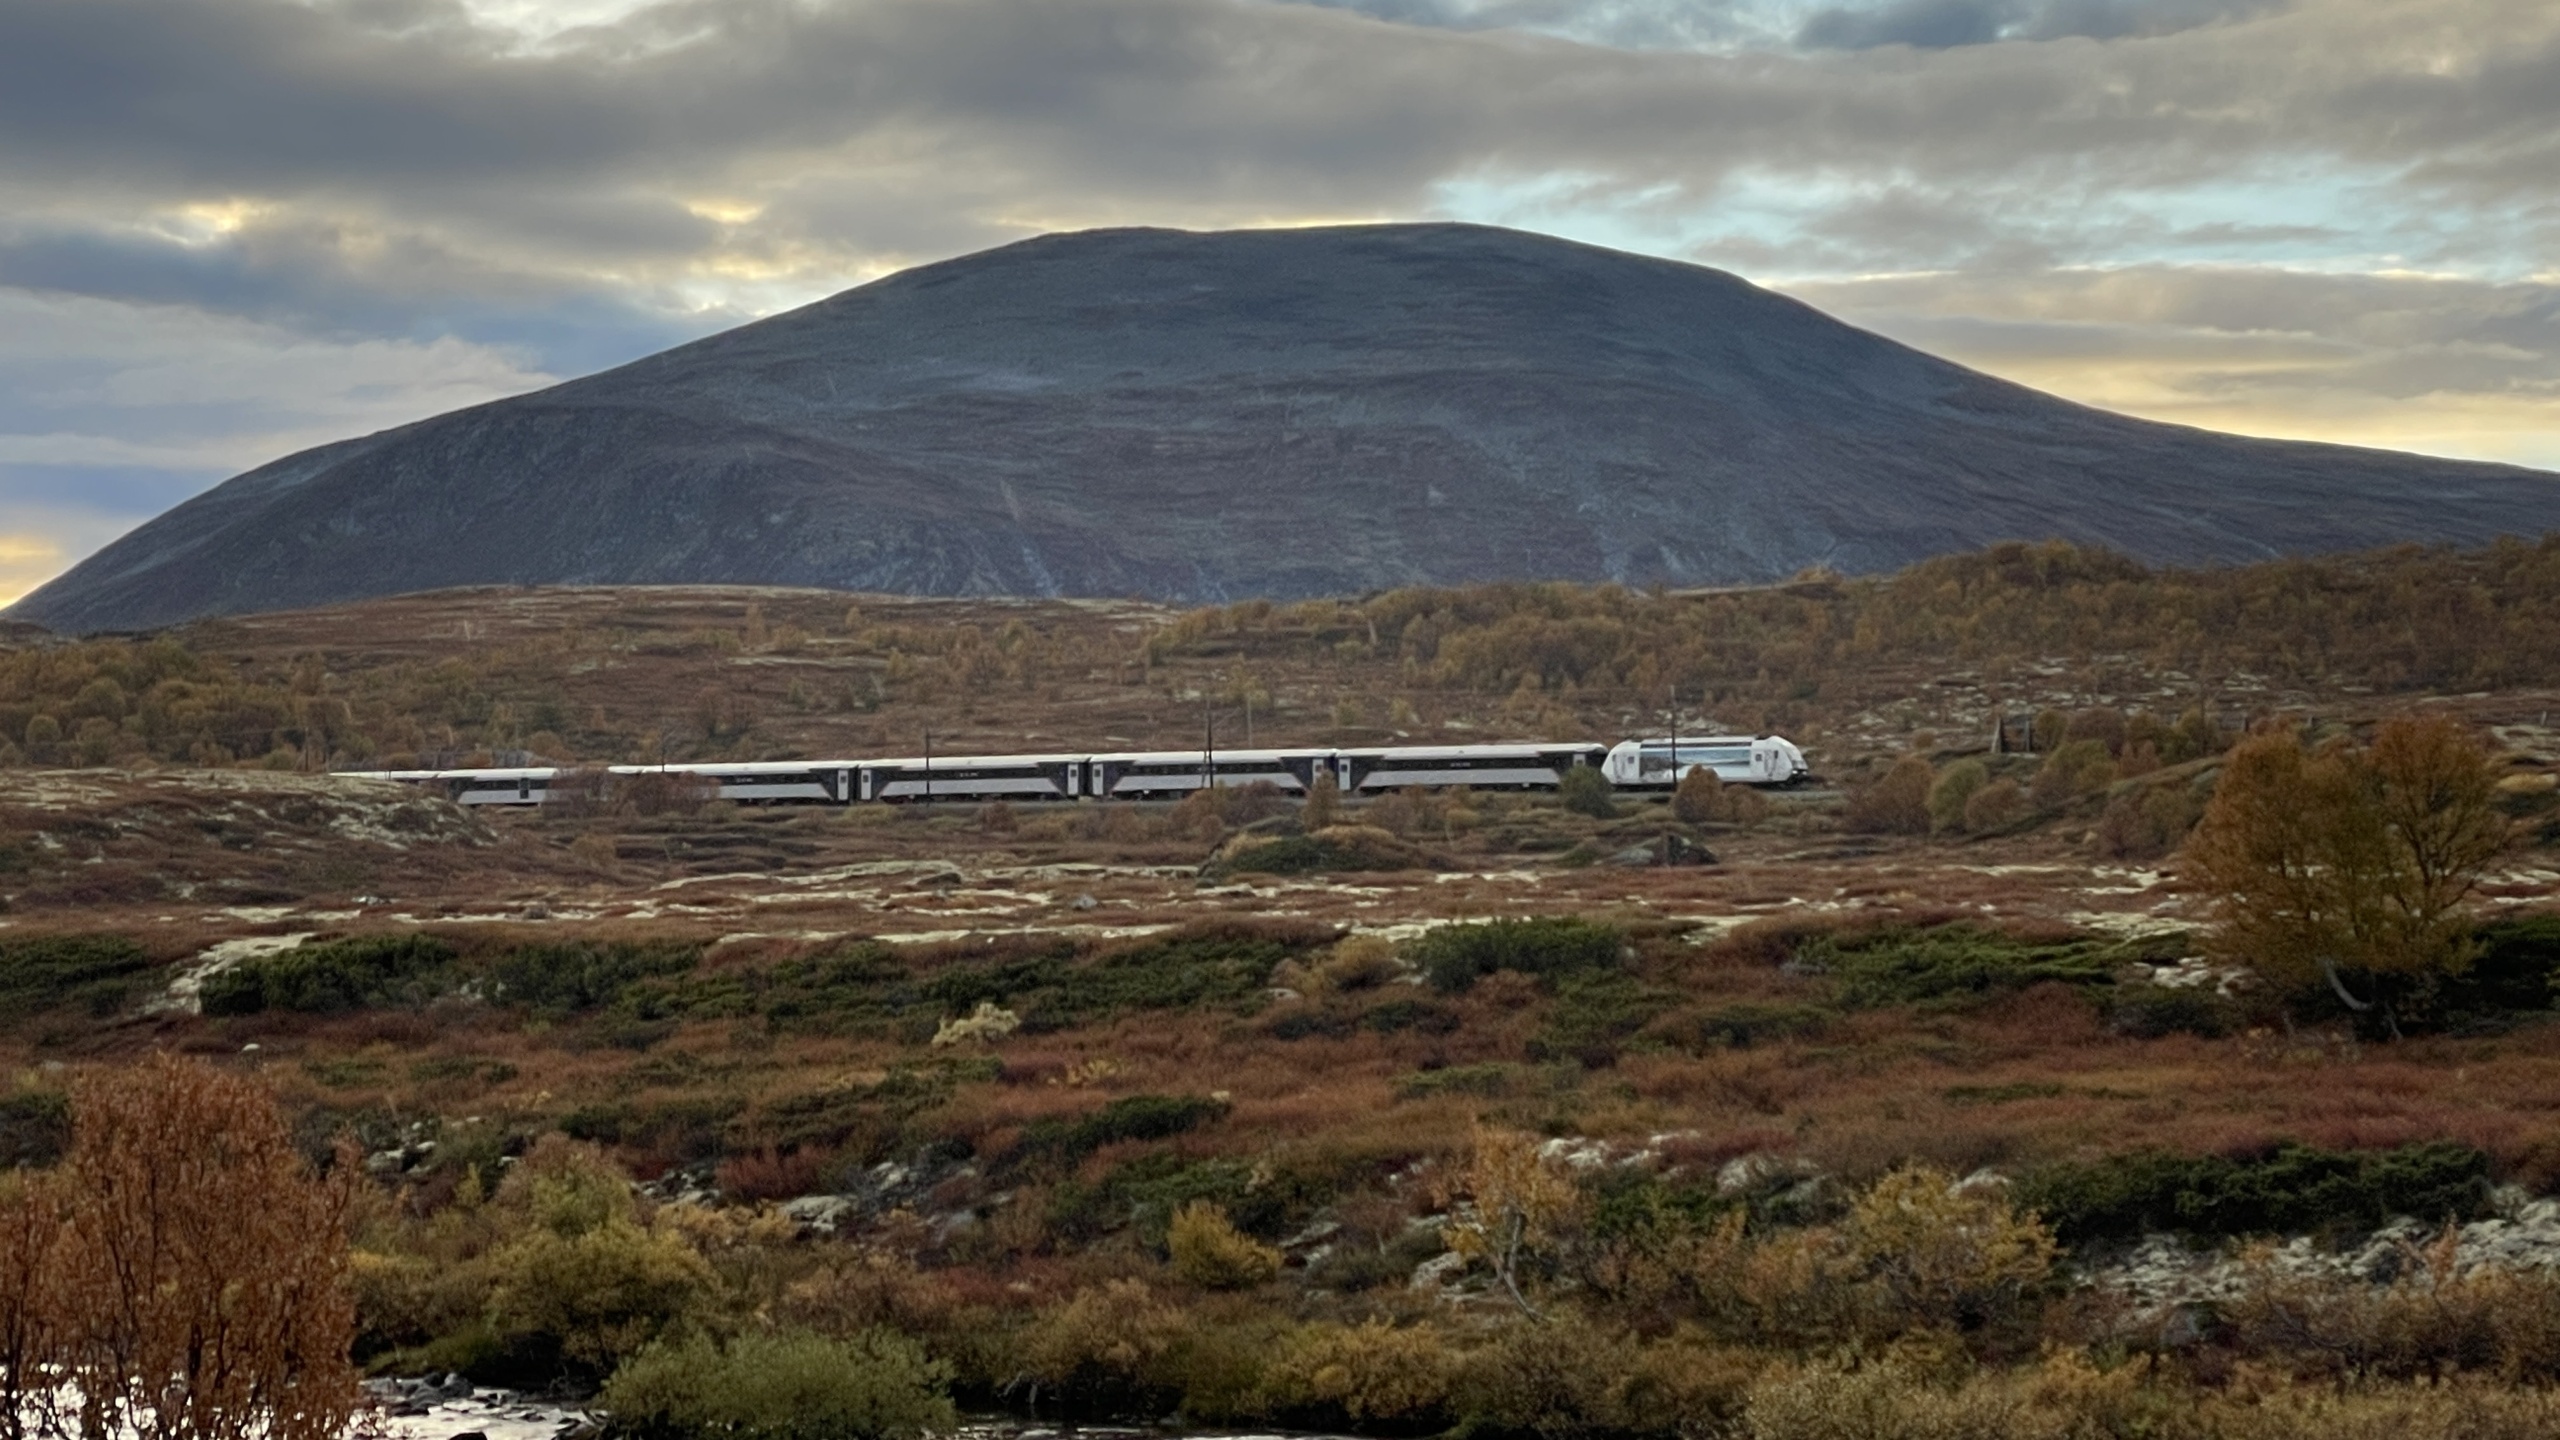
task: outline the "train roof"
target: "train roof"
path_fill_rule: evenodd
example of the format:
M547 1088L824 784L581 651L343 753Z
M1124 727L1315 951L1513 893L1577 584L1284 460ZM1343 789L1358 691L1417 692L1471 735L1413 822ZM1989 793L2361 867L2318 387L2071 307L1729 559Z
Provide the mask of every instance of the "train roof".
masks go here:
M1604 752L1608 747L1597 742L1519 742L1513 743L1434 746L1344 747L1332 752L1343 756L1363 758L1388 757L1525 758L1561 751Z
M1090 761L1149 764L1203 763L1211 753L1218 763L1273 763L1289 759L1330 757L1336 751L1325 747L1306 747L1286 749L1257 749L1220 747L1211 752L1196 748L1169 751L1096 753L1087 757Z

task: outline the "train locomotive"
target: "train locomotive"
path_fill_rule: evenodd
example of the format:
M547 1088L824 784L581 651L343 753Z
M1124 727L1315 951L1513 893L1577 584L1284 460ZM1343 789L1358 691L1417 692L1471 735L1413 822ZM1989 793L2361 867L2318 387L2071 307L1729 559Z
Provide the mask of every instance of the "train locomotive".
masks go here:
M1779 736L1711 736L1632 739L1613 747L1581 742L1349 748L1259 749L890 758L604 766L603 782L654 775L686 777L728 801L833 805L959 801L1177 800L1201 788L1268 783L1284 793L1304 795L1328 774L1344 797L1374 796L1414 787L1552 791L1576 767L1597 767L1618 790L1668 790L1691 771L1708 770L1725 782L1775 788L1801 782L1810 774L1801 749ZM593 783L600 772L568 766L346 772L440 790L464 806L540 805L550 798L555 784Z

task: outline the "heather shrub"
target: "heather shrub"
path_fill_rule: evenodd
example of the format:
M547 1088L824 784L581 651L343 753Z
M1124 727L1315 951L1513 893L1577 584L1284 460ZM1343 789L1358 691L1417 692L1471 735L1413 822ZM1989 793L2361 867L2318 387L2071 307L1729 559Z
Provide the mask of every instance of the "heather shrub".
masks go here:
M1576 971L1615 968L1624 949L1624 936L1618 928L1573 917L1548 917L1441 926L1408 943L1406 953L1434 988L1451 993L1464 991L1485 975L1508 970L1548 980Z
M652 1345L614 1372L597 1399L618 1432L645 1440L919 1440L955 1429L958 1416L945 1392L950 1373L910 1339L879 1329L839 1340L805 1332L748 1332L722 1345L700 1335Z
M1280 1252L1239 1232L1221 1207L1205 1201L1192 1201L1173 1213L1166 1238L1173 1270L1186 1281L1213 1290L1247 1289L1277 1277L1283 1260Z

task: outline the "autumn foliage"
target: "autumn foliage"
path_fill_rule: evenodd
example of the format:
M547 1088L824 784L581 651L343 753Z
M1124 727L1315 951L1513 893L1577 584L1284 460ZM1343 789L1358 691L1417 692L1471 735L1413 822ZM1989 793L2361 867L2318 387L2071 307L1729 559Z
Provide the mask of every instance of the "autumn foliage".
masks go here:
M130 1434L149 1440L318 1440L343 1434L362 1397L348 1352L354 1329L345 1220L355 1179L348 1163L315 1178L259 1083L196 1063L156 1056L138 1066L88 1076L75 1091L73 1147L58 1170L12 1177L0 1191L0 1334L11 1388L10 1434Z
M2496 772L2489 754L2459 721L2440 716L2388 720L2365 749L2338 740L2311 748L2291 729L2254 736L2232 750L2186 861L2215 908L2213 947L2228 962L2249 966L2280 986L2301 989L2327 984L2353 1009L2380 1003L2389 1019L2392 1001L2428 979L2460 972L2470 962L2468 931L2461 908L2507 840L2507 821L2494 805ZM2346 975L2364 976L2380 986L2379 999L2360 999L2347 987Z

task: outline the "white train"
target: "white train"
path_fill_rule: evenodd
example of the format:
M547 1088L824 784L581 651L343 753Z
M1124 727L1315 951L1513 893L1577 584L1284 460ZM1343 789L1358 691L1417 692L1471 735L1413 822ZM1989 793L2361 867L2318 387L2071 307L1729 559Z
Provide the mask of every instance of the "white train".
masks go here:
M1615 747L1578 743L968 756L605 767L603 777L680 776L716 790L718 798L741 802L825 804L1083 800L1088 799L1174 800L1202 788L1269 783L1284 792L1303 795L1326 773L1345 797L1372 796L1413 787L1553 791L1574 767L1597 766L1618 790L1667 790L1692 770L1710 770L1729 783L1782 787L1809 774L1802 751L1781 737L1721 736L1628 740ZM598 771L556 767L353 772L365 776L437 788L464 805L537 805L549 800L554 782L590 784Z

